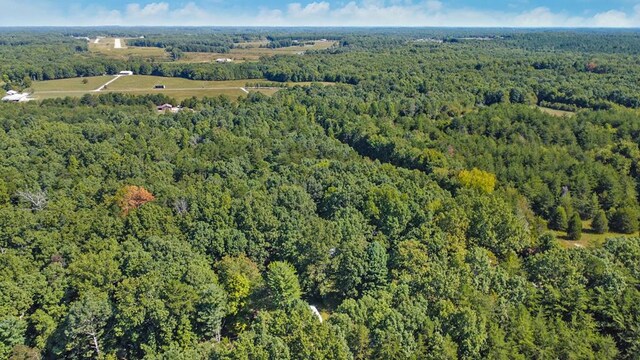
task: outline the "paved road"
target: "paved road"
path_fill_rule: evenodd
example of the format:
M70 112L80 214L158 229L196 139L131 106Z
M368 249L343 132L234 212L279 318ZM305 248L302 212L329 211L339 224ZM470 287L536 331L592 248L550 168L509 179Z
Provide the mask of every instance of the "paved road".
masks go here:
M93 90L93 92L97 92L101 91L110 84L112 83L121 77L121 75L116 75L113 79L104 84L97 89L95 90Z

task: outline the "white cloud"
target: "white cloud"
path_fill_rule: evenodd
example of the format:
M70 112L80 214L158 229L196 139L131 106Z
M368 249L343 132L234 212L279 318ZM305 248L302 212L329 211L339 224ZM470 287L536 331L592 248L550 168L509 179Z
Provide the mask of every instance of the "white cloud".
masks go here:
M169 8L169 4L165 2L159 3L150 3L143 6L142 8L140 4L134 3L127 5L127 9L126 14L131 17L140 17L155 16L168 13Z
M443 3L440 1L432 0L425 2L426 8L427 10L432 11L438 11L442 9L443 7Z
M12 10L0 12L0 24L8 26L47 25L146 25L269 26L440 26L507 27L640 27L640 3L631 11L625 12L614 8L595 14L572 14L554 11L545 7L532 7L527 0L514 0L515 6L496 11L465 7L452 7L444 1L436 0L352 0L340 4L323 0L308 2L294 1L284 8L261 7L254 9L240 10L236 8L232 11L222 7L222 0L208 0L208 6L205 10L192 1L178 6L170 5L168 0L156 2L133 2L122 8L109 8L102 5L95 5L85 7L55 4L47 0L30 0L18 2L14 0L0 0L0 8Z
M303 7L300 3L292 3L288 5L288 9L287 13L291 16L296 17L319 16L328 12L330 8L330 4L327 2L313 2Z

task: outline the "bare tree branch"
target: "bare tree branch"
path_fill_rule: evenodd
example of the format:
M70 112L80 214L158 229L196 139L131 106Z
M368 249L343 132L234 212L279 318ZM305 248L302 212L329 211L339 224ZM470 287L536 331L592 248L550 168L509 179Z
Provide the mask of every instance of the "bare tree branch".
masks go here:
M48 205L48 200L46 192L42 190L36 191L18 191L17 194L22 200L31 204L31 210L35 211L39 211L44 209Z

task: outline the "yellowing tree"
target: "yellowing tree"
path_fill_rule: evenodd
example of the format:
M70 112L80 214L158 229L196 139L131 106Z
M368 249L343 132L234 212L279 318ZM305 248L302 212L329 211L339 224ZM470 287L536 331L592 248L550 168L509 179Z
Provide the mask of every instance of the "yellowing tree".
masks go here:
M471 170L463 170L458 174L458 178L460 182L464 187L469 188L476 189L482 191L486 193L491 193L494 191L496 183L496 177L494 174L487 172L475 168Z

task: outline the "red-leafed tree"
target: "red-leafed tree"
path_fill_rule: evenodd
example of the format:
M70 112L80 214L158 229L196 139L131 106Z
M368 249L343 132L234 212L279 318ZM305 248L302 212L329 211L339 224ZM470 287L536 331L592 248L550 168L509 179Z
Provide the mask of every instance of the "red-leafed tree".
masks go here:
M121 209L124 215L127 215L131 210L136 209L145 204L156 199L153 194L144 188L139 186L129 185L131 186L126 186L120 190L116 196L116 201L118 205Z

